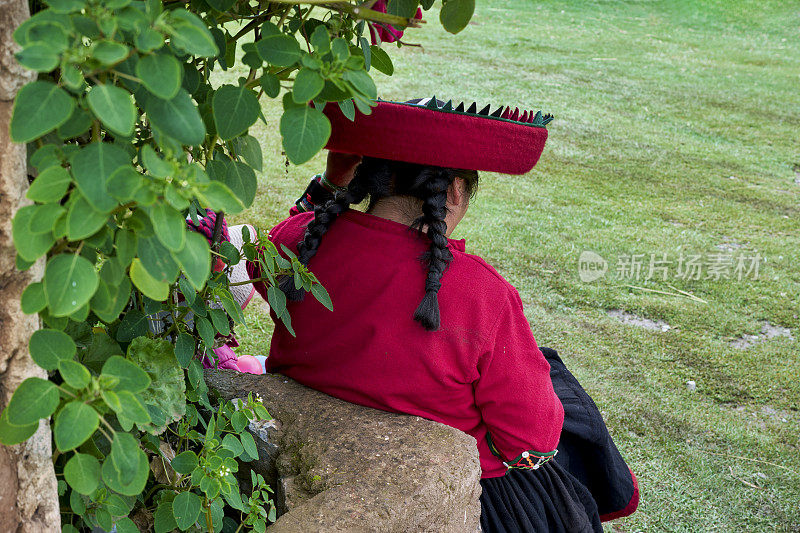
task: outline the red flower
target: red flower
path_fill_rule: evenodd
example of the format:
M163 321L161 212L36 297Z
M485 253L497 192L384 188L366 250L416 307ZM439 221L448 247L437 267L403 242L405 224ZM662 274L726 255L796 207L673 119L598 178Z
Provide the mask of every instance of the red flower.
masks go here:
M385 23L381 23L369 22L368 26L370 30L371 40L372 44L376 44L379 42L390 43L400 39L403 35L403 31L397 29L392 25ZM387 0L378 0L370 9L383 13L387 13ZM413 18L422 20L422 11L420 7Z

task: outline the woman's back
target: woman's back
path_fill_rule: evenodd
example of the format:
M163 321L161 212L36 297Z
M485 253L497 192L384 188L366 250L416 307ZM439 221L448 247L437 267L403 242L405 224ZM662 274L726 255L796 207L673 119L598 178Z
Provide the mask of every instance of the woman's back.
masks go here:
M445 272L438 296L442 326L436 331L426 331L412 316L424 293L425 265L418 259L430 247L426 237L398 222L351 210L344 213L331 226L309 266L332 296L333 313L311 298L288 304L293 323L302 324L294 338L280 323L275 327L267 370L284 374L310 387L351 402L380 409L416 415L448 424L472 435L477 440L484 478L504 475L508 468L491 452L485 435L488 430L501 456L512 459L524 451L547 459L557 445L564 413L548 376L549 367L533 339L516 290L480 258L465 253L463 241L448 241L454 257ZM273 229L269 239L295 250L314 214L306 213L288 218Z

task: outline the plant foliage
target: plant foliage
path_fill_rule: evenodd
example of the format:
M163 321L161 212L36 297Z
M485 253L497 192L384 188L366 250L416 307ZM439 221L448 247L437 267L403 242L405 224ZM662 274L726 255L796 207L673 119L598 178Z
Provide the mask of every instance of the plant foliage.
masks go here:
M277 277L289 275L327 307L333 306L326 291L289 250L278 251L262 231L246 233L242 250L186 229L186 219L196 220L210 209L221 215L241 212L253 202L262 161L259 144L247 131L262 117L260 98L283 98L280 132L288 161L297 164L310 160L326 143L332 129L321 108L337 104L351 118L356 109L367 115L378 93L370 71L393 73L391 58L374 39L378 25L412 26L419 1L389 2L388 14L372 8L376 2L329 4L232 0L46 0L46 6L32 4L33 16L14 31L18 62L40 74L16 96L9 132L14 142L29 143L29 163L36 176L26 196L34 203L19 210L12 223L19 270L47 258L43 280L27 286L21 299L24 312L40 314L45 327L31 336L29 353L50 379L29 378L20 385L0 417L0 441L9 446L30 438L42 420L51 417L64 532L98 528L126 533L145 528L161 532L176 530L235 531L242 527L262 532L276 515L264 478L251 473L244 494L237 475L240 465L259 457L248 423L269 418L266 408L252 395L236 404L209 397L200 360L226 341L245 317L231 294L226 269L244 259L260 264L272 311L292 331L285 298L277 288ZM447 0L440 16L448 32L464 28L474 9L473 1ZM247 73L234 84L213 86L211 72L230 69L241 59Z

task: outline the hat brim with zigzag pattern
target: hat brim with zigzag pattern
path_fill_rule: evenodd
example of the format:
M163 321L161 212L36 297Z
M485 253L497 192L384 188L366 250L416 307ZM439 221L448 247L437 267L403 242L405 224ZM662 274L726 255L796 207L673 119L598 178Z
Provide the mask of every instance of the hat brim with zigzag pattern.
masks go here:
M337 104L325 105L324 112L331 122L332 132L326 148L333 151L426 165L512 174L525 174L535 166L543 150L548 134L546 126L553 117L538 112L513 110L502 106L490 114L489 105L479 111L474 103L466 110L463 103L454 108L451 102L443 103L433 97L424 104L378 101L369 116L357 111L353 121L345 116Z

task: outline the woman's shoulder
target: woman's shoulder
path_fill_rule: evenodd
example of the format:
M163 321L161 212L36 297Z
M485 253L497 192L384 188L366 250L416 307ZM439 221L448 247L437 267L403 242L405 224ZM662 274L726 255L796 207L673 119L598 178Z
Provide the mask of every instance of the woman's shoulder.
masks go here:
M481 257L458 249L451 249L454 258L450 268L463 279L460 281L469 283L473 286L479 286L484 287L490 290L500 297L506 297L509 293L516 294L516 288L510 283L491 265Z
M277 246L283 244L295 251L297 243L303 238L307 226L314 218L314 212L303 212L291 216L278 223L269 232L270 241Z

